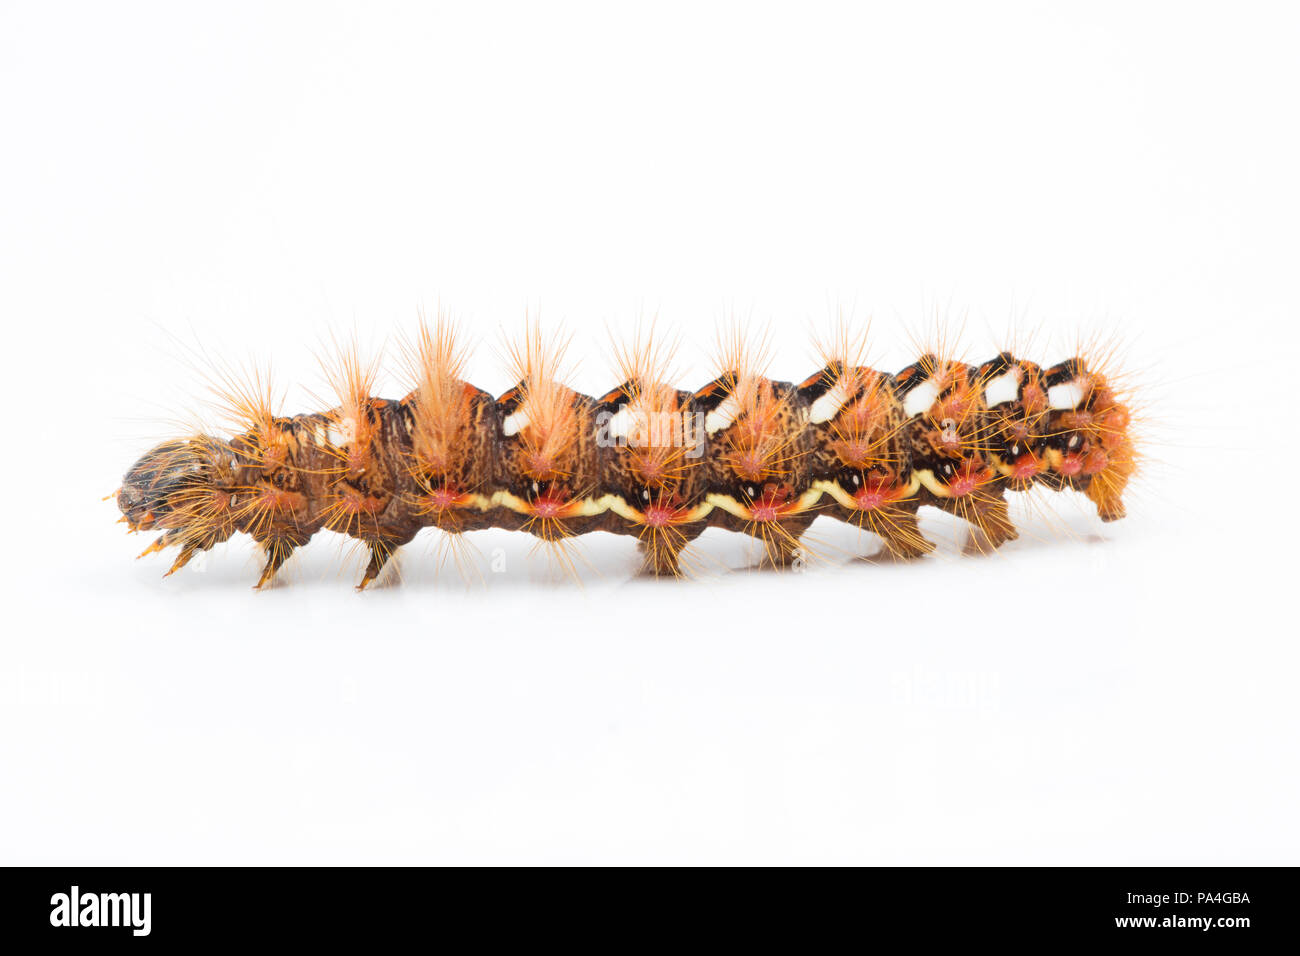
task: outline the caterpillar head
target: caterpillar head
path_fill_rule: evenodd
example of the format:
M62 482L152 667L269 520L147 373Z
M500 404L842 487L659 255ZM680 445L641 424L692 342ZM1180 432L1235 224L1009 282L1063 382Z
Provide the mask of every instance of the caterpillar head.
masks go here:
M1130 430L1131 414L1128 405L1105 375L1090 369L1084 359L1076 358L1049 369L1047 373L1052 408L1050 445L1054 451L1052 469L1065 483L1083 487L1086 495L1096 503L1101 520L1114 520L1125 515L1121 494L1137 467L1137 454Z
M132 531L179 527L178 519L192 510L196 497L210 494L217 480L216 440L203 437L192 440L165 442L152 448L129 469L116 496L118 506Z

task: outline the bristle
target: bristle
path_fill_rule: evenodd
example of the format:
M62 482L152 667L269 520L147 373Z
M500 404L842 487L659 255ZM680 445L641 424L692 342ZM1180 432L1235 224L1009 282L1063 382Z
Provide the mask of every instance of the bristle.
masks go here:
M363 358L360 346L355 335L345 341L333 339L331 352L319 359L322 371L334 392L341 412L346 415L356 415L370 400L378 373L378 359L373 357Z
M844 378L869 365L868 347L870 340L870 321L865 322L860 328L855 328L841 311L829 328L814 337L813 346L827 376L825 384L828 389L838 387L850 391L857 391L852 386L852 378L846 385Z
M442 571L449 562L454 566L459 576L467 585L476 581L480 584L485 584L485 579L477 558L482 558L482 553L465 534L457 532L438 534L434 547L434 552L437 570Z
M787 399L777 395L772 382L764 376L771 361L769 329L752 336L733 323L722 327L718 340L718 367L726 396L718 409L725 409L724 451L721 458L727 468L742 480L760 485L786 473L792 460L788 437L781 425L788 412Z
M538 540L531 553L544 552L547 558L547 563L551 569L558 570L562 576L580 587L583 582L579 564L594 572L596 570L585 557L579 544L575 539L562 533L551 538L534 530L530 532L537 536Z
M686 411L684 399L672 382L677 343L656 335L653 321L648 327L639 327L631 337L614 345L615 361L626 390L622 405L627 421L624 430L631 470L651 489L670 489L683 478L683 471L693 463L685 457L684 415Z
M936 313L929 323L908 333L908 337L916 354L923 355L922 361L931 375L956 362L960 362L965 336L965 319L958 323L945 320Z
M523 460L524 472L534 480L542 482L565 478L570 474L568 462L578 438L579 414L575 404L575 393L560 381L566 370L564 362L569 342L567 336L549 337L544 334L540 323L533 321L525 331L521 345L509 348L512 371L519 384L518 410L515 414L527 450Z
M269 366L251 362L243 367L213 365L207 372L208 388L220 418L238 433L245 433L255 437L253 445L259 455L265 454L274 458L283 451L283 435L277 423L277 410L283 402Z
M443 475L465 460L471 438L471 404L473 391L464 381L467 352L460 330L448 314L439 310L432 331L421 315L414 341L403 344L403 353L408 371L413 382L413 390L406 400L414 409L412 439L415 464L429 473Z
M674 362L680 345L679 340L658 333L657 320L653 319L647 324L638 324L629 336L611 340L611 347L614 357L614 364L623 381L633 383L639 390L668 388L675 378Z
M338 473L354 480L366 473L374 463L374 445L378 424L372 412L371 400L378 371L378 360L374 357L363 359L358 342L354 336L343 342L333 340L330 353L319 359L322 371L334 394L337 405L326 414L330 421L327 441L322 446L338 452Z
M771 331L769 326L756 330L747 330L734 318L718 327L715 362L719 379L724 382L737 409L737 418L749 414L760 399L761 384L772 361Z

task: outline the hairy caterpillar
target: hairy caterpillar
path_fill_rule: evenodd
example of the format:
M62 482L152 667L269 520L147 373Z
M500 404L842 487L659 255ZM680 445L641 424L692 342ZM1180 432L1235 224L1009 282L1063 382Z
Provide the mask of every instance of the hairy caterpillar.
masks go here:
M455 535L486 528L520 530L552 543L597 530L638 537L650 575L679 575L683 549L709 526L741 532L763 541L766 560L779 568L796 559L801 537L818 515L829 515L878 535L888 556L911 560L934 550L916 523L922 505L943 509L970 524L969 550L990 550L1016 537L1004 494L1038 485L1083 492L1105 522L1125 516L1122 494L1137 465L1128 403L1099 364L1079 356L1045 368L1007 352L976 366L933 352L892 376L862 364L862 341L841 330L819 370L799 384L768 379L765 356L737 333L724 340L717 377L693 393L668 383L669 349L641 335L618 355L622 382L600 398L579 394L562 384L562 349L533 324L511 356L517 385L498 398L462 380L465 357L451 323L440 318L432 329L422 323L407 355L414 387L401 401L371 397L375 369L360 362L355 346L345 351L331 377L339 404L329 411L285 417L276 415L263 381L226 382L225 397L241 427L232 438L203 435L158 444L131 466L115 499L131 531L163 530L143 554L178 546L169 574L238 531L253 536L267 556L257 587L268 584L291 554L323 528L363 541L370 556L359 589L374 581L395 551L428 526Z

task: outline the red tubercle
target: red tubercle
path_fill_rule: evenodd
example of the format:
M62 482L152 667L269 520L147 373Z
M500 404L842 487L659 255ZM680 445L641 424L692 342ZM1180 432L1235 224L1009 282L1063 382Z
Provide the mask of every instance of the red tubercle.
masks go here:
M754 450L747 450L739 453L734 456L731 463L734 471L743 479L749 481L759 481L765 473L765 463L763 455L759 452Z
M338 497L338 506L340 511L347 514L375 514L383 510L386 505L387 501L363 493L351 488L347 488Z
M690 518L691 509L682 506L676 494L670 494L649 504L643 509L642 514L644 524L651 527L659 528L666 527L686 522Z
M289 460L289 454L285 438L281 433L277 433L264 443L259 458L259 463L264 470L271 471L285 466Z
M1083 469L1083 456L1076 452L1072 452L1064 455L1057 470L1063 475L1071 477L1080 474Z
M1102 424L1108 429L1117 432L1122 431L1127 428L1131 421L1131 414L1125 406L1120 404L1114 404L1101 417Z
M437 508L445 508L453 506L459 496L449 489L443 488L435 491L427 496L430 503Z
M305 502L304 496L297 492L283 490L267 485L263 485L254 498L257 508L281 512L286 512L295 510Z
M1020 399L1021 404L1025 411L1032 414L1044 411L1048 408L1048 397L1046 391L1037 384L1029 383L1022 388Z
M952 497L960 497L970 494L990 480L992 475L989 469L979 460L965 462L961 468L947 484L947 490Z
M663 527L671 525L674 520L674 509L657 505L653 505L645 509L644 514L644 523L651 527Z
M525 456L524 469L525 473L537 481L548 481L554 478L558 471L557 464L553 456L531 452Z
M1041 471L1042 463L1031 452L1021 456L1013 462L1011 469L1011 477L1017 480L1026 481L1031 479Z
M976 480L968 476L961 476L948 484L948 490L953 497L960 497L971 493L976 488Z
M542 518L557 518L562 517L567 504L563 499L554 498L549 496L545 496L534 500L532 504L532 509L535 515Z
M355 443L349 446L345 459L346 473L350 476L358 476L364 473L372 464L370 449L368 444Z
M1109 458L1107 454L1100 449L1093 449L1083 456L1081 471L1084 475L1093 475L1105 470L1109 464Z
M752 520L760 522L767 522L774 521L794 510L797 502L791 498L790 490L786 486L769 483L765 486L759 498L751 502L748 509Z
M543 519L562 519L571 517L580 509L581 501L568 497L566 489L551 487L529 503L529 509L535 517Z
M419 499L427 513L439 513L463 506L468 502L469 496L463 493L453 485L446 485L432 489Z
M854 507L863 511L869 511L884 507L901 499L906 493L906 489L894 485L883 479L871 479L853 494Z

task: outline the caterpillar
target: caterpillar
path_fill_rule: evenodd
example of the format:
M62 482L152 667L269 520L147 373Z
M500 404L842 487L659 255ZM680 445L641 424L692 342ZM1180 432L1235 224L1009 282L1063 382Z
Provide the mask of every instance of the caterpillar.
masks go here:
M1139 464L1129 403L1101 362L1080 355L1046 368L1006 351L974 366L938 349L893 375L871 368L862 359L866 337L841 329L822 351L823 367L798 384L769 379L767 351L736 330L722 339L716 377L692 393L669 383L672 351L649 330L617 352L621 384L596 398L564 386L563 347L534 322L508 356L516 385L497 398L463 380L467 355L456 325L441 315L431 327L422 320L404 351L412 388L400 401L371 396L377 368L362 362L354 343L328 371L338 402L331 410L285 417L274 413L271 390L261 377L224 381L223 398L238 428L232 437L198 434L153 446L127 472L114 498L130 532L162 531L141 555L178 547L167 576L238 532L252 536L266 556L256 588L268 586L291 554L324 528L362 542L369 556L359 590L376 580L396 551L429 526L455 536L490 527L521 531L554 544L597 530L639 538L644 574L683 575L682 550L710 526L736 531L763 542L763 561L780 569L799 559L801 538L817 517L827 515L879 536L885 557L910 561L935 550L918 525L919 508L939 508L969 525L966 551L990 551L1019 536L1008 514L1006 493L1039 487L1082 492L1104 522L1125 516L1123 493Z

